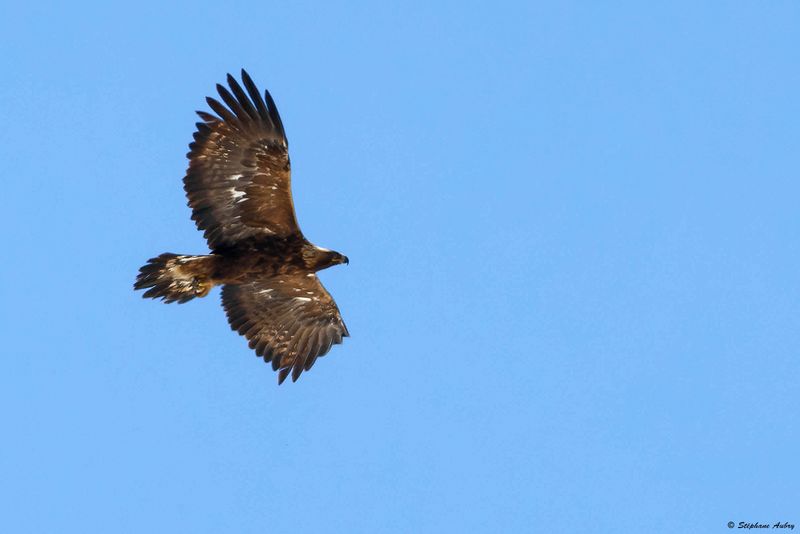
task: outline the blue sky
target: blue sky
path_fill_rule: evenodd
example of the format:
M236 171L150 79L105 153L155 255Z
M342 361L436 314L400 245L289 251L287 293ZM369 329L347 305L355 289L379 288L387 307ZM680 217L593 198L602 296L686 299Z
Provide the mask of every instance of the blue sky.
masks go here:
M797 454L800 327L798 184L800 65L800 4L779 2L587 2L401 3L149 3L69 6L33 2L4 6L0 18L3 189L2 336L0 395L5 431L0 450L0 530L7 532L724 532L728 521L800 522ZM274 95L289 135L297 213L304 232L315 243L348 254L351 264L321 273L353 334L297 382L277 387L275 374L228 328L216 291L183 307L144 300L130 289L139 265L159 252L203 253L207 248L189 218L181 183L197 110L225 75L243 67Z

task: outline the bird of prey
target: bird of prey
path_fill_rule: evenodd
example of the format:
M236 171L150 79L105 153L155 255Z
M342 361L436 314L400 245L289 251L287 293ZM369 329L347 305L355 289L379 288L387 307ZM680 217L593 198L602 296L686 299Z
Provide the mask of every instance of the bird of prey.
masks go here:
M279 385L290 373L293 381L349 334L335 301L318 279L316 272L334 265L349 263L348 258L340 253L313 245L303 236L296 219L291 192L288 145L282 122L270 93L266 91L262 97L249 75L242 69L241 76L244 89L230 73L227 77L229 89L218 84L216 88L223 103L209 97L207 103L216 115L198 111L200 118L188 156L189 162L184 185L193 219L208 242L210 253L205 255L188 255L165 253L151 259L140 270L133 288L147 290L142 296L181 303L207 295L213 286L222 285L222 303L231 328L249 340L249 346L278 372Z

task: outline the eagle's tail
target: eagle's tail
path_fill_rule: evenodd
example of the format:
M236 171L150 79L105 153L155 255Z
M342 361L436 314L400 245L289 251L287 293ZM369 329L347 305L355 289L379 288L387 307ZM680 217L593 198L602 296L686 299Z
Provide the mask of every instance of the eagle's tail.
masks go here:
M184 303L196 297L206 296L214 285L211 275L216 257L208 255L194 256L165 253L155 258L151 258L140 270L133 289L147 289L143 296L147 298L160 298L167 303L175 302Z

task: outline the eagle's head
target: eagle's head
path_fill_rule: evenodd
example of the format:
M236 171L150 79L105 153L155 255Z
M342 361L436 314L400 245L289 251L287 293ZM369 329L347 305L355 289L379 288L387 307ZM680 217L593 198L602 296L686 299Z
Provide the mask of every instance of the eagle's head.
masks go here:
M331 260L332 261L331 265L344 264L349 264L349 260L348 257L338 252L332 251L332 255Z
M335 265L344 264L349 264L349 259L344 255L338 252L318 247L312 246L305 250L303 255L307 266L315 271L322 270Z

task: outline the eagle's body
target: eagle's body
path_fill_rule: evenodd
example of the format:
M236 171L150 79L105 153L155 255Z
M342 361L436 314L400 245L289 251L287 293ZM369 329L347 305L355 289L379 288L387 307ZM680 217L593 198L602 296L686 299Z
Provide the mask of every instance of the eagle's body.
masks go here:
M190 162L184 184L197 226L203 231L212 253L196 256L166 253L152 259L141 269L134 288L147 290L143 296L181 303L207 295L214 285L223 285L222 299L231 327L250 340L250 347L278 370L281 383L291 371L293 381L348 333L334 301L315 275L317 271L349 261L340 253L317 247L306 240L297 224L291 194L288 146L280 117L268 92L261 98L250 77L241 71L247 94L230 74L227 79L232 92L218 85L218 91L228 108L211 98L206 100L219 117L198 111L204 122L199 123L188 156Z

